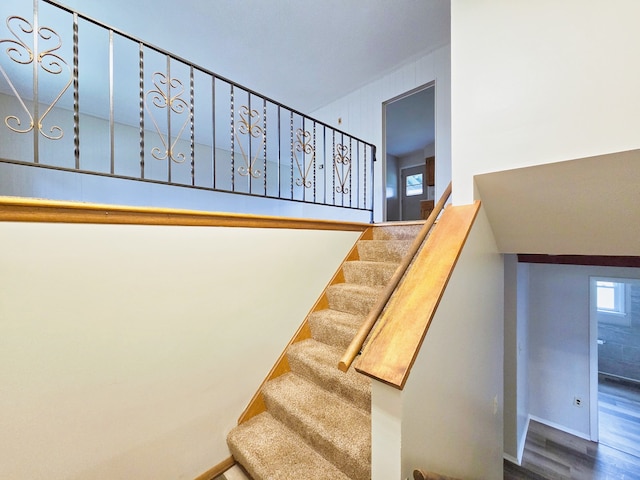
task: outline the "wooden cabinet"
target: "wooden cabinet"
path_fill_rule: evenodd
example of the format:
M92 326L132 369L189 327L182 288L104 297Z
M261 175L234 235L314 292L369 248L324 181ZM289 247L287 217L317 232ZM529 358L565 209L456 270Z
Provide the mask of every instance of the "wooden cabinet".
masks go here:
M435 156L425 158L426 168L426 179L425 184L428 186L435 186Z
M434 207L434 200L422 200L420 201L421 213L421 219L427 219L431 212L433 211Z

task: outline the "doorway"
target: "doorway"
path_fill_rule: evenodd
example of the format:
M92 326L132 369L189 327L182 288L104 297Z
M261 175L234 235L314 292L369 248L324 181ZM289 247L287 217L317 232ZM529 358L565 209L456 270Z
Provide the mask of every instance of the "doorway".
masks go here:
M421 219L423 210L421 201L433 200L435 193L435 181L427 182L426 161L431 158L435 165L435 83L429 83L383 103L384 152L386 160L386 201L384 205L384 219L388 221L411 220Z
M640 280L608 277L590 277L591 370L591 440L628 454L640 457Z

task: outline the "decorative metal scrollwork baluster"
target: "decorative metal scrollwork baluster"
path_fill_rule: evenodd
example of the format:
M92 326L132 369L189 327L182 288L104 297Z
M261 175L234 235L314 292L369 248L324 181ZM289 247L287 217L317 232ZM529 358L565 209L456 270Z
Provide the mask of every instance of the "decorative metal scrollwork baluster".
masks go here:
M181 115L189 111L189 104L181 97L184 92L184 87L182 82L176 78L167 79L167 76L160 72L153 72L152 81L155 88L148 91L145 96L145 107L150 116L162 144L163 149L157 146L153 147L151 151L152 156L158 160L169 160L179 164L184 163L186 159L185 152L175 152L176 146L182 135L190 119L189 113L186 115L179 131L171 143L169 139L170 132L166 135L162 133L152 110L149 106L149 100L157 109L164 109L168 108L177 115ZM172 89L178 91L172 96Z
M315 150L310 139L311 135L309 131L297 129L296 134L295 150L294 151L296 163L300 177L296 179L296 185L305 187L306 188L311 188L312 182L307 178L309 174L311 167L314 163L315 157ZM304 160L306 155L312 155L311 161L308 164L306 169L304 169ZM302 154L302 163L298 156L298 152Z
M338 183L335 187L336 193L348 194L350 190L346 183L349 177L351 166L350 150L348 146L341 144L337 144L335 148L334 163ZM341 164L342 168L338 168Z
M238 128L234 132L236 140L239 146L241 154L244 160L245 164L238 167L238 173L243 176L251 175L252 178L258 178L262 175L262 171L253 167L260 153L265 142L265 138L264 129L259 125L260 121L260 115L258 111L243 105L239 110L240 119ZM249 143L254 138L261 138L260 146L256 149L256 153L251 160L245 151L239 135L249 135Z
M52 47L37 53L22 39L16 30L28 35L34 33L34 27L28 20L19 16L9 16L6 21L7 27L13 38L0 39L0 44L8 44L6 51L8 58L17 64L26 65L32 64L35 60L45 72L54 75L59 75L66 71L69 77L66 83L40 117L36 121L24 102L11 78L0 63L0 71L28 118L28 127L23 127L22 121L17 114L5 117L4 122L8 129L16 133L28 133L36 128L41 135L50 140L60 140L65 134L60 126L54 125L50 127L48 133L44 131L43 122L71 85L73 81L72 71L69 65L61 56L56 53L62 46L61 36L49 27L42 27L38 29L38 36L46 42L54 41Z

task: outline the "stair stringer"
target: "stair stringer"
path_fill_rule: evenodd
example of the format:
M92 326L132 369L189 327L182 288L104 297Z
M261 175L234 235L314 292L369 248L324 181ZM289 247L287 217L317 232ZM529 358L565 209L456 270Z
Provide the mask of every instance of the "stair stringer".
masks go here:
M306 316L304 320L287 345L267 375L243 412L240 416L238 420L239 425L266 411L266 406L262 392L267 382L291 371L287 355L288 348L295 343L311 338L311 330L309 322L309 318L314 312L328 308L327 290L333 285L345 282L344 265L346 262L359 260L358 246L358 242L362 240L371 240L373 237L373 231L374 227L370 226L365 229L356 241L319 297Z

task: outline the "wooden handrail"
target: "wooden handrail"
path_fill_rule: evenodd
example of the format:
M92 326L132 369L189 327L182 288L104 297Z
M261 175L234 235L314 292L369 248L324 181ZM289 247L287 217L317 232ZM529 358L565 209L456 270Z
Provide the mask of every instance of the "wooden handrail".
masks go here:
M480 208L480 200L472 204L447 207L440 218L437 226L430 235L381 315L355 368L359 372L402 391L405 385L442 298L459 259Z
M362 232L371 226L367 223L359 222L290 218L263 215L230 213L175 209L169 208L128 206L98 204L17 197L0 197L0 222L63 223L112 224L179 226L205 226L228 227L294 229L351 231Z
M364 322L339 361L338 368L345 373L349 368L360 351L367 337L373 328L378 318L388 302L429 232L446 203L451 194L453 184L449 184L418 234L411 245L409 252L406 255L382 293L374 307L367 316Z

